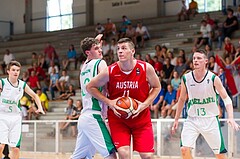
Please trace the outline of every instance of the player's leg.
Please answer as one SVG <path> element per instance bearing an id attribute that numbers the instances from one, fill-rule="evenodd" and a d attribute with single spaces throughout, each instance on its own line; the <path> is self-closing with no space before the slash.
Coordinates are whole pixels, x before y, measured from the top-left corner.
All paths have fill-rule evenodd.
<path id="1" fill-rule="evenodd" d="M 188 117 L 186 121 L 184 122 L 183 129 L 181 135 L 181 152 L 183 159 L 192 159 L 191 151 L 194 146 L 198 136 L 199 136 L 199 134 L 197 126 L 197 122 L 196 118 Z"/>
<path id="2" fill-rule="evenodd" d="M 16 147 L 12 147 L 12 154 L 10 155 L 11 157 L 9 158 L 14 159 L 19 159 L 20 155 L 20 148 Z"/>
<path id="3" fill-rule="evenodd" d="M 2 156 L 3 150 L 5 145 L 4 144 L 0 144 L 0 158 L 2 158 Z"/>
<path id="4" fill-rule="evenodd" d="M 151 121 L 147 122 L 146 122 L 142 125 L 141 125 L 137 128 L 132 130 L 133 144 L 133 150 L 139 152 L 141 158 L 144 159 L 151 159 L 153 158 L 154 148 L 154 137 L 152 125 Z"/>
<path id="5" fill-rule="evenodd" d="M 225 146 L 221 129 L 221 126 L 218 117 L 213 117 L 208 119 L 204 122 L 209 125 L 205 125 L 211 129 L 204 129 L 204 132 L 201 132 L 204 137 L 206 141 L 207 142 L 214 153 L 217 159 L 225 159 L 226 157 L 225 153 L 227 152 Z"/>

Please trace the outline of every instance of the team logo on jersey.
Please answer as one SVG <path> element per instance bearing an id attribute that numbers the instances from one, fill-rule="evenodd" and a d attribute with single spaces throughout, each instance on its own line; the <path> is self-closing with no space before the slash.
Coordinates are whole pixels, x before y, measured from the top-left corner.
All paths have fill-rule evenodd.
<path id="1" fill-rule="evenodd" d="M 208 85 L 210 81 L 208 78 L 207 81 Z"/>
<path id="2" fill-rule="evenodd" d="M 21 87 L 19 87 L 19 92 L 21 92 Z"/>
<path id="3" fill-rule="evenodd" d="M 138 68 L 136 68 L 136 74 L 139 75 L 140 75 L 140 69 Z"/>
<path id="4" fill-rule="evenodd" d="M 195 84 L 191 84 L 190 86 L 195 86 Z"/>

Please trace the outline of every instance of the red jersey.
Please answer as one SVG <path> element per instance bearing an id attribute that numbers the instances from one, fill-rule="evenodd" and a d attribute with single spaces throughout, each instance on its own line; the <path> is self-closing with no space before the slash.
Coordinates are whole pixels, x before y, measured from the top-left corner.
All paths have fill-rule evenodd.
<path id="1" fill-rule="evenodd" d="M 115 99 L 119 97 L 126 96 L 130 96 L 130 97 L 139 101 L 144 102 L 147 97 L 148 97 L 150 88 L 149 89 L 149 85 L 147 81 L 146 72 L 146 62 L 141 61 L 137 60 L 137 62 L 133 70 L 128 74 L 121 71 L 119 66 L 117 62 L 108 67 L 109 74 L 108 91 L 109 95 L 109 99 Z M 148 108 L 147 108 L 140 113 L 138 117 L 133 119 L 134 120 L 142 117 L 141 121 L 142 120 L 150 119 L 150 112 Z"/>

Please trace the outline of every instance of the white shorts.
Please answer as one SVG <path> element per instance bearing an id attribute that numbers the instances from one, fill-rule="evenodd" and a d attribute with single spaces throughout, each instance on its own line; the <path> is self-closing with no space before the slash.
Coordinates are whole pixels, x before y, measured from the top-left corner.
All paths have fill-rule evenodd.
<path id="1" fill-rule="evenodd" d="M 81 114 L 78 120 L 78 133 L 75 150 L 74 151 L 72 156 L 71 157 L 72 159 L 87 158 L 91 159 L 94 155 L 96 151 L 101 154 L 104 158 L 108 157 L 110 154 L 116 151 L 115 146 L 114 146 L 109 132 L 106 126 L 104 121 L 102 119 L 100 112 L 98 113 L 100 114 L 93 114 L 92 111 L 88 111 L 90 112 L 85 112 Z"/>
<path id="2" fill-rule="evenodd" d="M 22 119 L 21 114 L 17 115 L 18 114 L 14 115 L 10 114 L 10 115 L 6 113 L 1 113 L 0 116 L 0 143 L 3 144 L 7 144 L 11 147 L 20 147 L 21 137 L 21 131 Z"/>
<path id="3" fill-rule="evenodd" d="M 225 147 L 221 129 L 218 117 L 188 117 L 184 123 L 183 128 L 181 135 L 181 146 L 189 147 L 194 148 L 195 146 L 196 141 L 200 133 L 204 137 L 206 141 L 214 153 L 217 154 L 226 153 L 227 151 Z"/>

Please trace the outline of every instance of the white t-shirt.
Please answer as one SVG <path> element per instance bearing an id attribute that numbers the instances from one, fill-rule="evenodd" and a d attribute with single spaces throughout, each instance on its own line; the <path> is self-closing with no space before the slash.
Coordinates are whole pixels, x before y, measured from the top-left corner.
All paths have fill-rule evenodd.
<path id="1" fill-rule="evenodd" d="M 200 32 L 202 33 L 202 37 L 205 38 L 209 38 L 209 34 L 212 30 L 210 25 L 208 24 L 205 26 L 201 25 Z"/>
<path id="2" fill-rule="evenodd" d="M 9 55 L 5 54 L 3 60 L 4 61 L 7 66 L 10 62 L 11 61 L 15 59 L 13 55 L 13 54 L 10 53 Z"/>

